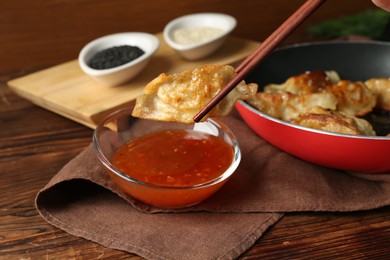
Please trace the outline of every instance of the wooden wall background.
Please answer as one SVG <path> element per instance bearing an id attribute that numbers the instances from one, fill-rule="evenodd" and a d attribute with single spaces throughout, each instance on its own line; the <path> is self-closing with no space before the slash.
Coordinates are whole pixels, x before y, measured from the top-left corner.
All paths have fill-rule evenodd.
<path id="1" fill-rule="evenodd" d="M 165 24 L 172 19 L 185 14 L 197 12 L 222 12 L 235 16 L 238 21 L 238 26 L 234 32 L 234 35 L 260 41 L 266 37 L 305 1 L 297 0 L 191 0 L 96 0 L 1 0 L 0 5 L 0 71 L 9 70 L 18 70 L 22 73 L 32 67 L 37 68 L 37 64 L 43 68 L 71 60 L 76 58 L 81 48 L 92 39 L 108 34 L 126 31 L 143 31 L 151 33 L 157 33 L 162 31 Z M 328 0 L 305 24 L 285 41 L 293 43 L 295 38 L 302 38 L 308 25 L 327 19 L 340 17 L 346 14 L 351 14 L 374 7 L 370 0 Z M 51 54 L 42 59 L 42 52 Z"/>

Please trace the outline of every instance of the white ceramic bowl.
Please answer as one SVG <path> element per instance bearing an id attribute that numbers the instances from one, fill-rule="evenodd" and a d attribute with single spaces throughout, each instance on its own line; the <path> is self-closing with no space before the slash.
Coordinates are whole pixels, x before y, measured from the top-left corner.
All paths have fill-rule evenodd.
<path id="1" fill-rule="evenodd" d="M 166 25 L 163 32 L 164 39 L 170 47 L 176 50 L 183 58 L 190 60 L 196 60 L 201 59 L 213 53 L 224 43 L 228 36 L 236 26 L 237 23 L 235 18 L 229 15 L 220 13 L 198 13 L 183 16 L 173 20 Z M 200 27 L 210 27 L 223 30 L 223 33 L 216 37 L 200 43 L 188 44 L 180 44 L 173 40 L 173 36 L 174 32 L 179 29 L 192 29 Z"/>
<path id="2" fill-rule="evenodd" d="M 157 37 L 151 34 L 140 32 L 126 32 L 124 33 L 120 33 L 104 36 L 96 39 L 87 44 L 81 51 L 78 58 L 79 64 L 81 68 L 84 72 L 104 85 L 109 86 L 116 86 L 129 81 L 141 72 L 146 67 L 152 56 L 157 50 L 160 44 L 160 43 Z M 94 54 L 105 49 L 116 46 L 120 46 L 123 45 L 127 45 L 136 46 L 143 50 L 144 54 L 134 60 L 122 65 L 112 68 L 99 70 L 91 68 L 88 64 L 89 60 L 93 57 Z"/>

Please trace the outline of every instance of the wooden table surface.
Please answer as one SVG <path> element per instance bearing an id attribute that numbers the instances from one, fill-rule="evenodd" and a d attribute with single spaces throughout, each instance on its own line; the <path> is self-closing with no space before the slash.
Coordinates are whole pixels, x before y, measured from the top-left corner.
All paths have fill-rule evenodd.
<path id="1" fill-rule="evenodd" d="M 164 24 L 172 18 L 186 13 L 212 11 L 229 13 L 237 17 L 239 24 L 234 35 L 260 41 L 298 7 L 303 1 L 276 0 L 272 1 L 226 0 L 176 1 L 172 0 L 150 1 L 80 1 L 76 0 L 60 1 L 31 0 L 27 1 L 3 1 L 0 6 L 0 143 L 0 259 L 140 259 L 140 257 L 120 251 L 110 249 L 84 239 L 72 236 L 50 225 L 41 218 L 34 207 L 34 199 L 36 194 L 58 170 L 74 157 L 91 142 L 92 130 L 84 126 L 39 107 L 13 93 L 7 86 L 7 81 L 75 58 L 83 45 L 97 36 L 123 31 L 144 31 L 156 33 L 162 30 Z M 345 213 L 289 213 L 259 239 L 251 249 L 242 255 L 242 259 L 390 259 L 390 206 L 380 209 L 361 212 Z M 369 0 L 356 0 L 352 6 L 349 0 L 329 0 L 306 24 L 374 7 Z M 307 40 L 303 27 L 290 37 L 286 42 L 297 42 Z"/>

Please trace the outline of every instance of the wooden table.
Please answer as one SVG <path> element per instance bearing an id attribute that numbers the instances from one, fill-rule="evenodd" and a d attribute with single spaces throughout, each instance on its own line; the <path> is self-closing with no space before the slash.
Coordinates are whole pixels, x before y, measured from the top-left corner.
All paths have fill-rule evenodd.
<path id="1" fill-rule="evenodd" d="M 239 7 L 236 1 L 207 1 L 177 2 L 169 0 L 159 6 L 152 1 L 132 5 L 126 1 L 54 1 L 34 0 L 21 3 L 17 1 L 8 1 L 0 5 L 0 29 L 1 49 L 0 80 L 0 259 L 140 259 L 137 256 L 107 248 L 100 245 L 68 234 L 46 223 L 38 214 L 34 206 L 35 195 L 59 169 L 86 147 L 91 141 L 92 130 L 86 127 L 37 106 L 11 92 L 6 83 L 9 80 L 75 58 L 81 46 L 96 36 L 123 30 L 141 30 L 156 33 L 161 30 L 161 24 L 183 13 L 206 11 L 216 11 L 234 14 L 242 25 L 234 32 L 238 36 L 260 40 L 298 6 L 299 2 L 288 5 L 288 1 L 252 1 L 241 0 Z M 389 241 L 390 237 L 390 206 L 380 209 L 362 212 L 346 213 L 290 213 L 274 226 L 248 251 L 242 255 L 242 259 L 326 259 L 390 259 Z M 349 6 L 349 1 L 330 0 L 311 21 L 315 21 L 345 13 L 351 13 L 371 6 L 368 0 L 355 1 L 353 6 Z M 260 13 L 266 2 L 272 2 L 268 7 L 274 11 L 279 4 L 281 13 Z M 290 41 L 302 41 L 303 37 L 302 31 L 291 37 Z M 157 19 L 147 18 L 154 9 Z M 249 26 L 257 23 L 270 25 L 270 27 Z M 172 4 L 177 4 L 177 8 L 172 8 Z M 118 18 L 115 22 L 112 17 Z"/>

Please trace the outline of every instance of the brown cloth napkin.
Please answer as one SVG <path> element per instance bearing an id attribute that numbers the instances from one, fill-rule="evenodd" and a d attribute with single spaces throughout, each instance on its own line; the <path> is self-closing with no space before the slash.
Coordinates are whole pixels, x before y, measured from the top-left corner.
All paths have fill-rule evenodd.
<path id="1" fill-rule="evenodd" d="M 301 211 L 347 211 L 366 210 L 381 207 L 390 204 L 390 174 L 367 174 L 349 173 L 314 165 L 293 157 L 275 148 L 259 137 L 244 123 L 235 110 L 230 116 L 219 119 L 232 128 L 239 141 L 242 152 L 242 161 L 236 172 L 226 185 L 211 198 L 195 206 L 179 210 L 166 210 L 150 207 L 134 200 L 119 190 L 106 175 L 96 159 L 91 145 L 69 163 L 36 195 L 36 208 L 45 220 L 71 234 L 91 240 L 108 247 L 128 251 L 149 259 L 230 259 L 238 257 L 255 243 L 265 231 L 282 217 L 284 212 Z"/>

